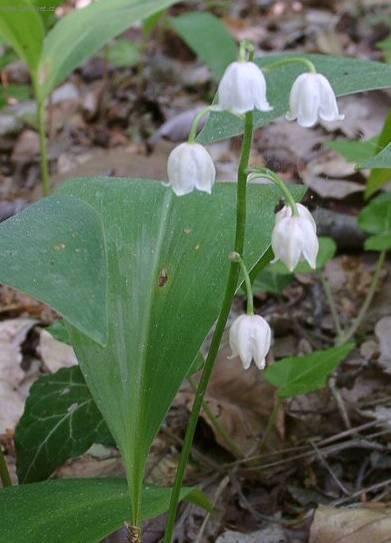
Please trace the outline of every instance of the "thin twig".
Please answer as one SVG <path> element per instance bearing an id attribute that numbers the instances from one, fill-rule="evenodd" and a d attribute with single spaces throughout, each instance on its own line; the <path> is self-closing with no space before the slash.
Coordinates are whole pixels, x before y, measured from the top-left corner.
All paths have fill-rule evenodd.
<path id="1" fill-rule="evenodd" d="M 248 456 L 244 459 L 240 459 L 228 464 L 224 464 L 224 468 L 228 468 L 247 463 L 266 459 L 272 457 L 294 452 L 300 453 L 303 452 L 308 452 L 308 445 L 299 445 L 301 446 L 290 447 L 274 451 L 261 455 Z M 353 434 L 357 434 L 361 431 L 372 427 L 381 425 L 383 421 L 374 420 L 344 431 L 319 441 L 316 446 L 320 447 L 329 444 L 349 436 Z M 294 460 L 297 457 L 293 457 Z"/>
<path id="2" fill-rule="evenodd" d="M 340 444 L 322 449 L 322 454 L 327 455 L 337 453 L 343 450 L 354 447 L 359 448 L 363 448 L 375 450 L 384 450 L 387 448 L 377 444 L 373 444 L 366 440 L 354 439 L 347 442 L 344 442 Z M 315 454 L 310 449 L 309 451 L 303 452 L 288 458 L 265 464 L 261 464 L 242 468 L 242 471 L 252 471 L 255 469 L 262 470 L 280 466 L 294 462 L 300 459 L 309 458 Z M 391 433 L 391 430 L 385 430 L 380 433 L 382 434 Z M 368 436 L 369 440 L 372 436 Z"/>
<path id="3" fill-rule="evenodd" d="M 359 491 L 355 492 L 348 497 L 342 498 L 334 501 L 329 505 L 334 506 L 338 506 L 346 503 L 353 499 L 361 497 L 362 495 L 376 490 L 384 487 L 388 485 L 391 485 L 391 479 L 387 479 L 387 480 L 370 486 L 359 490 Z"/>
<path id="4" fill-rule="evenodd" d="M 318 448 L 314 442 L 310 441 L 310 443 L 314 450 L 321 463 L 328 472 L 334 481 L 343 493 L 348 496 L 351 494 L 342 483 L 338 478 L 322 454 L 321 450 Z"/>
<path id="5" fill-rule="evenodd" d="M 328 280 L 323 271 L 320 274 L 320 278 L 326 298 L 330 308 L 337 335 L 339 337 L 341 337 L 343 332 L 335 301 L 334 297 L 332 293 L 330 285 Z"/>
<path id="6" fill-rule="evenodd" d="M 345 425 L 346 429 L 351 429 L 352 425 L 344 402 L 340 393 L 336 385 L 336 376 L 332 375 L 329 380 L 329 388 L 336 402 L 338 410 Z"/>
<path id="7" fill-rule="evenodd" d="M 220 482 L 214 496 L 213 501 L 213 509 L 214 509 L 221 495 L 229 483 L 230 479 L 229 476 L 225 476 Z M 205 530 L 210 518 L 211 513 L 208 511 L 203 521 L 196 539 L 194 543 L 201 543 Z"/>

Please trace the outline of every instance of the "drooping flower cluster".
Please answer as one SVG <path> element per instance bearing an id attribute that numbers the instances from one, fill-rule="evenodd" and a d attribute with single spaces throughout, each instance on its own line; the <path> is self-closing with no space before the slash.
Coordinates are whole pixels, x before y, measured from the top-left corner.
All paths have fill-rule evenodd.
<path id="1" fill-rule="evenodd" d="M 217 105 L 212 108 L 208 108 L 205 113 L 210 109 L 230 112 L 238 116 L 256 110 L 267 113 L 273 109 L 267 98 L 267 86 L 265 76 L 257 64 L 251 61 L 241 59 L 230 64 L 227 68 L 219 84 L 217 94 Z M 326 77 L 317 73 L 303 73 L 297 77 L 291 89 L 289 99 L 290 109 L 286 116 L 288 120 L 297 120 L 298 124 L 304 127 L 314 126 L 319 119 L 326 121 L 340 120 L 344 118 L 339 112 L 334 91 Z M 210 193 L 215 182 L 216 174 L 212 159 L 206 149 L 195 142 L 193 135 L 188 142 L 180 145 L 172 151 L 168 161 L 168 183 L 179 197 L 188 194 L 195 189 Z"/>
<path id="2" fill-rule="evenodd" d="M 267 113 L 273 109 L 268 100 L 266 79 L 261 69 L 247 56 L 246 47 L 241 47 L 240 59 L 228 66 L 219 84 L 217 94 L 217 104 L 208 108 L 195 118 L 188 142 L 180 144 L 170 154 L 167 167 L 168 183 L 178 197 L 191 193 L 195 189 L 210 194 L 216 179 L 216 171 L 212 158 L 206 149 L 195 141 L 196 132 L 202 115 L 211 111 L 225 111 L 240 116 L 256 110 Z M 281 260 L 292 272 L 301 260 L 306 260 L 314 270 L 319 247 L 314 218 L 305 206 L 295 203 L 283 181 L 273 174 L 265 177 L 281 187 L 289 204 L 276 213 L 274 228 L 272 234 L 272 247 L 276 260 Z M 310 61 L 303 59 L 295 59 L 308 65 L 310 72 L 299 75 L 291 88 L 289 99 L 289 111 L 286 116 L 288 120 L 297 120 L 298 124 L 304 127 L 313 127 L 319 120 L 330 121 L 340 120 L 344 118 L 339 112 L 335 94 L 326 76 L 317 73 Z M 239 356 L 246 370 L 253 359 L 259 369 L 265 368 L 265 358 L 270 348 L 271 332 L 269 325 L 262 317 L 249 310 L 249 314 L 238 317 L 234 322 L 230 330 L 229 340 L 233 356 Z M 248 295 L 252 297 L 251 285 L 248 289 Z"/>

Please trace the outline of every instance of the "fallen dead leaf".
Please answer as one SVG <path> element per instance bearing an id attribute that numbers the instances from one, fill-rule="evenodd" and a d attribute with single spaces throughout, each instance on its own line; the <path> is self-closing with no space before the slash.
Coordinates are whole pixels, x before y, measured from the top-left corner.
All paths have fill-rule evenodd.
<path id="1" fill-rule="evenodd" d="M 391 407 L 389 407 L 378 405 L 372 410 L 362 410 L 363 414 L 382 422 L 382 426 L 386 429 L 391 429 Z"/>
<path id="2" fill-rule="evenodd" d="M 206 394 L 205 399 L 213 415 L 221 425 L 237 449 L 244 455 L 250 451 L 255 450 L 262 437 L 263 432 L 273 410 L 275 389 L 262 379 L 262 373 L 253 365 L 248 371 L 244 370 L 239 359 L 228 359 L 228 349 L 223 349 L 220 353 Z M 216 440 L 220 445 L 234 452 L 220 433 L 214 431 Z M 273 443 L 276 439 L 276 434 L 270 436 L 268 443 Z M 209 424 L 208 415 L 203 411 L 201 416 Z M 191 393 L 190 404 L 194 397 Z"/>
<path id="3" fill-rule="evenodd" d="M 272 123 L 263 128 L 258 135 L 260 149 L 267 165 L 279 171 L 285 171 L 290 168 L 296 168 L 299 162 L 307 163 L 319 154 L 318 146 L 324 142 L 325 137 L 322 129 L 316 128 L 309 131 L 295 123 L 281 119 L 275 123 Z"/>
<path id="4" fill-rule="evenodd" d="M 113 457 L 101 459 L 95 458 L 88 454 L 68 462 L 67 464 L 56 471 L 56 477 L 64 479 L 69 478 L 84 478 L 107 477 L 124 477 L 124 470 L 121 458 L 120 457 L 117 452 L 113 451 Z"/>
<path id="5" fill-rule="evenodd" d="M 216 541 L 216 543 L 287 543 L 288 540 L 282 528 L 278 525 L 273 525 L 249 534 L 245 534 L 233 531 L 227 531 L 220 535 Z"/>
<path id="6" fill-rule="evenodd" d="M 38 136 L 36 132 L 31 130 L 24 130 L 20 135 L 14 147 L 12 155 L 12 162 L 26 163 L 31 162 L 37 159 L 39 151 L 39 140 Z"/>
<path id="7" fill-rule="evenodd" d="M 70 178 L 87 177 L 92 177 L 98 175 L 135 178 L 166 179 L 166 164 L 168 155 L 172 148 L 172 144 L 162 141 L 155 147 L 154 151 L 151 155 L 146 156 L 133 146 L 109 149 L 93 148 L 89 151 L 89 156 L 84 156 L 81 163 L 75 163 L 67 165 L 65 173 L 53 177 L 53 182 L 55 186 L 59 186 Z M 34 191 L 34 199 L 40 197 L 40 192 L 38 188 Z"/>
<path id="8" fill-rule="evenodd" d="M 154 145 L 162 139 L 166 139 L 172 142 L 181 142 L 186 140 L 191 130 L 193 121 L 197 114 L 205 109 L 206 105 L 201 105 L 189 110 L 187 110 L 176 115 L 171 118 L 164 123 L 149 140 L 150 145 Z M 206 117 L 204 117 L 201 122 L 199 128 L 202 129 L 206 122 Z"/>
<path id="9" fill-rule="evenodd" d="M 13 431 L 23 411 L 24 403 L 24 397 L 17 389 L 25 377 L 25 373 L 20 366 L 22 359 L 21 346 L 25 339 L 27 334 L 36 321 L 32 319 L 12 319 L 0 322 L 0 396 L 1 400 L 0 419 L 0 434 L 4 434 L 8 430 Z"/>
<path id="10" fill-rule="evenodd" d="M 7 383 L 0 380 L 0 396 L 1 400 L 0 419 L 0 435 L 4 434 L 8 431 L 13 431 L 23 412 L 24 406 L 24 398 Z"/>
<path id="11" fill-rule="evenodd" d="M 386 373 L 391 373 L 391 316 L 387 316 L 379 320 L 375 327 L 375 333 L 379 341 L 380 356 L 378 360 L 379 364 L 383 367 Z"/>
<path id="12" fill-rule="evenodd" d="M 324 198 L 342 199 L 354 193 L 361 192 L 366 188 L 363 184 L 343 179 L 355 173 L 354 164 L 348 162 L 341 157 L 333 153 L 327 153 L 319 159 L 318 158 L 309 163 L 307 167 L 301 172 L 303 182 L 315 192 Z"/>
<path id="13" fill-rule="evenodd" d="M 340 179 L 339 180 L 321 177 L 310 177 L 303 174 L 303 180 L 306 185 L 323 198 L 343 199 L 352 194 L 362 192 L 365 188 L 364 186 L 358 183 Z"/>
<path id="14" fill-rule="evenodd" d="M 29 331 L 34 325 L 36 321 L 32 319 L 11 319 L 0 322 L 0 381 L 6 382 L 9 385 L 16 388 L 24 378 L 25 374 L 20 365 L 22 360 L 21 345 L 24 341 Z"/>
<path id="15" fill-rule="evenodd" d="M 64 367 L 71 367 L 77 365 L 78 363 L 76 356 L 72 347 L 55 339 L 54 337 L 45 330 L 40 330 L 40 340 L 38 350 L 42 360 L 50 372 L 53 373 Z"/>
<path id="16" fill-rule="evenodd" d="M 391 509 L 386 509 L 378 510 L 362 507 L 351 509 L 343 508 L 339 509 L 320 506 L 317 510 L 311 527 L 310 536 L 310 543 L 387 543 L 391 542 Z"/>
<path id="17" fill-rule="evenodd" d="M 339 104 L 341 111 L 346 117 L 342 120 L 330 122 L 320 121 L 320 124 L 330 132 L 341 131 L 348 139 L 356 139 L 361 136 L 364 139 L 370 139 L 380 132 L 389 110 L 389 99 L 383 92 L 374 92 L 364 95 L 343 97 L 339 99 Z"/>

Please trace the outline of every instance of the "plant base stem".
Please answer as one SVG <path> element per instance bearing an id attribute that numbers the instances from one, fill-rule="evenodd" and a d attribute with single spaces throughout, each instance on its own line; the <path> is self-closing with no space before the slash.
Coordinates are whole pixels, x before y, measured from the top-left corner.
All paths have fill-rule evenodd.
<path id="1" fill-rule="evenodd" d="M 142 535 L 141 528 L 129 525 L 127 525 L 127 539 L 128 543 L 142 543 Z"/>

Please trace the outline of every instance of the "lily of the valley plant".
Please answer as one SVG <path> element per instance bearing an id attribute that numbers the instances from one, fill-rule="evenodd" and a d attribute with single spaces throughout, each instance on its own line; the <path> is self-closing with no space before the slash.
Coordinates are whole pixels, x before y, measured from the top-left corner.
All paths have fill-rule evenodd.
<path id="1" fill-rule="evenodd" d="M 170 500 L 164 543 L 172 543 L 179 500 L 193 490 L 182 487 L 198 418 L 236 293 L 243 284 L 246 294 L 246 311 L 234 318 L 228 334 L 232 357 L 238 357 L 245 371 L 253 364 L 261 371 L 266 367 L 273 338 L 272 326 L 253 307 L 252 275 L 272 260 L 271 253 L 293 273 L 301 260 L 316 268 L 319 245 L 315 222 L 308 208 L 296 202 L 300 195 L 298 187 L 293 188 L 273 171 L 250 164 L 254 127 L 260 117 L 271 118 L 280 109 L 268 81 L 269 73 L 278 67 L 294 63 L 305 68 L 290 87 L 288 118 L 308 128 L 318 121 L 335 121 L 341 119 L 333 89 L 328 81 L 307 58 L 285 57 L 260 68 L 254 60 L 254 50 L 250 44 L 242 42 L 238 59 L 228 66 L 218 86 L 215 102 L 195 116 L 188 140 L 173 149 L 167 161 L 167 182 L 163 185 L 152 181 L 97 178 L 66 183 L 54 195 L 31 206 L 22 214 L 0 225 L 0 281 L 23 291 L 47 303 L 63 316 L 66 329 L 79 361 L 80 373 L 121 454 L 126 471 L 126 481 L 112 481 L 110 487 L 119 508 L 109 509 L 102 483 L 93 486 L 100 498 L 87 506 L 75 526 L 83 529 L 85 517 L 99 521 L 98 504 L 104 509 L 102 530 L 86 543 L 100 540 L 127 523 L 129 541 L 139 543 L 142 539 L 142 521 L 166 511 Z M 181 384 L 194 368 L 201 346 L 213 326 L 213 332 L 188 423 L 173 490 L 144 487 L 148 455 L 153 441 Z M 211 155 L 198 137 L 201 119 L 209 114 L 216 120 L 231 118 L 242 126 L 243 138 L 236 183 L 216 183 L 216 168 Z M 64 537 L 67 543 L 84 540 L 84 532 L 73 537 Z M 69 385 L 65 382 L 59 394 L 68 395 Z M 21 485 L 32 491 L 39 476 L 28 485 Z M 77 490 L 81 501 L 89 493 Z M 30 524 L 21 537 L 30 537 Z M 274 186 L 259 186 L 256 179 Z M 71 499 L 72 513 L 78 501 Z M 163 497 L 158 506 L 156 494 Z M 14 541 L 13 534 L 3 540 Z"/>
<path id="2" fill-rule="evenodd" d="M 250 168 L 249 159 L 253 133 L 254 111 L 267 112 L 273 109 L 272 96 L 269 104 L 267 83 L 264 73 L 253 61 L 253 49 L 248 43 L 242 43 L 238 60 L 227 67 L 218 87 L 217 103 L 198 114 L 194 120 L 188 143 L 183 144 L 172 151 L 168 161 L 168 171 L 169 183 L 178 197 L 187 194 L 193 189 L 210 192 L 215 178 L 215 171 L 209 153 L 195 141 L 199 121 L 202 116 L 210 111 L 225 111 L 241 117 L 244 122 L 244 137 L 238 175 L 236 241 L 234 251 L 230 256 L 231 269 L 223 305 L 198 389 L 187 431 L 175 486 L 172 494 L 165 543 L 171 543 L 179 494 L 194 435 L 195 427 L 225 325 L 241 272 L 247 290 L 247 314 L 236 318 L 230 328 L 229 339 L 232 355 L 240 358 L 244 369 L 248 369 L 253 361 L 260 370 L 265 368 L 267 355 L 272 342 L 272 332 L 268 323 L 262 316 L 254 314 L 253 297 L 250 278 L 243 256 L 245 233 L 243 219 L 246 214 L 246 184 L 257 176 L 278 186 L 286 203 L 282 209 L 275 214 L 275 224 L 271 238 L 275 260 L 281 260 L 292 273 L 301 260 L 305 260 L 315 270 L 319 247 L 315 222 L 310 212 L 305 206 L 296 203 L 285 182 L 273 172 L 264 168 Z M 344 119 L 339 112 L 334 92 L 326 77 L 317 73 L 314 65 L 304 58 L 302 62 L 310 71 L 299 75 L 293 84 L 289 97 L 290 111 L 286 113 L 289 120 L 296 120 L 301 126 L 312 127 L 319 119 L 332 121 Z"/>

